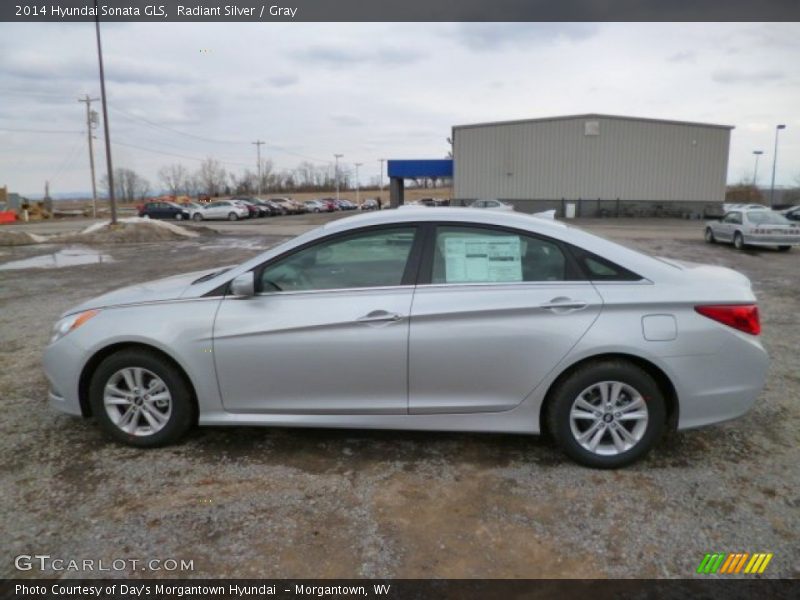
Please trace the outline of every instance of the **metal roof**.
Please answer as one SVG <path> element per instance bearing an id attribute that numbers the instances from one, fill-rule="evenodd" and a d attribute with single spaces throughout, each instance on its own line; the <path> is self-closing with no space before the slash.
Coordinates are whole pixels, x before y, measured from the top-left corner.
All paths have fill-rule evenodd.
<path id="1" fill-rule="evenodd" d="M 581 119 L 609 119 L 646 122 L 661 124 L 684 125 L 691 126 L 726 129 L 730 130 L 735 128 L 735 126 L 729 125 L 704 123 L 687 121 L 671 120 L 629 116 L 613 115 L 594 113 L 527 119 L 466 124 L 453 126 L 453 130 L 470 128 L 512 125 L 534 123 Z"/>

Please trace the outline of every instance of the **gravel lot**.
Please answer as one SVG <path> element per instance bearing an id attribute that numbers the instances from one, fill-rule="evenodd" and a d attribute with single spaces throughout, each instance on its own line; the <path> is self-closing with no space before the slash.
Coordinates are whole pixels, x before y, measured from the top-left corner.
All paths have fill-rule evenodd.
<path id="1" fill-rule="evenodd" d="M 194 431 L 182 446 L 143 452 L 107 441 L 92 422 L 57 414 L 46 405 L 47 384 L 39 362 L 53 322 L 62 311 L 82 300 L 126 284 L 242 260 L 280 240 L 280 218 L 260 230 L 254 225 L 198 240 L 96 247 L 105 262 L 58 268 L 0 269 L 0 477 L 3 547 L 0 553 L 0 577 L 35 577 L 39 571 L 16 572 L 12 560 L 19 554 L 44 554 L 69 559 L 168 558 L 194 560 L 193 577 L 306 577 L 691 577 L 705 552 L 774 552 L 766 577 L 800 577 L 800 433 L 800 295 L 797 290 L 800 252 L 753 251 L 739 254 L 727 246 L 706 246 L 697 221 L 584 221 L 581 225 L 661 256 L 733 266 L 752 278 L 761 305 L 764 342 L 772 358 L 768 385 L 752 413 L 730 424 L 668 436 L 648 459 L 622 471 L 602 472 L 574 466 L 545 440 L 527 436 L 273 429 L 206 429 Z M 0 264 L 60 251 L 63 246 L 0 247 Z M 286 234 L 322 218 L 287 221 Z M 174 576 L 125 570 L 119 576 Z M 83 573 L 44 573 L 75 578 Z"/>

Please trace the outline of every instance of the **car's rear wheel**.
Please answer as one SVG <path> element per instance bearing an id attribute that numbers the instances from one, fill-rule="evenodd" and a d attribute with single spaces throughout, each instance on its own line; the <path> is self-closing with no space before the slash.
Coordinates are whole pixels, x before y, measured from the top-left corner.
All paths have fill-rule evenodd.
<path id="1" fill-rule="evenodd" d="M 791 246 L 789 245 L 780 245 L 782 246 L 778 246 L 778 250 L 784 252 L 791 250 Z"/>
<path id="2" fill-rule="evenodd" d="M 175 215 L 175 219 L 179 221 L 184 219 L 182 213 L 178 213 Z"/>
<path id="3" fill-rule="evenodd" d="M 230 221 L 235 221 L 239 218 L 237 214 L 233 212 L 231 212 L 230 214 L 229 212 L 228 219 Z"/>
<path id="4" fill-rule="evenodd" d="M 708 226 L 705 231 L 705 241 L 712 244 L 716 242 L 712 229 Z"/>
<path id="5" fill-rule="evenodd" d="M 623 360 L 605 360 L 584 364 L 559 383 L 550 395 L 547 414 L 549 430 L 563 451 L 578 463 L 595 468 L 616 468 L 630 464 L 645 455 L 657 442 L 664 431 L 666 420 L 666 406 L 663 394 L 651 376 L 636 365 Z"/>
<path id="6" fill-rule="evenodd" d="M 733 243 L 734 247 L 738 250 L 744 250 L 745 246 L 742 234 L 738 231 L 734 234 Z"/>
<path id="7" fill-rule="evenodd" d="M 195 213 L 192 218 L 193 220 L 198 222 L 203 220 L 203 218 L 201 214 L 199 213 Z"/>
<path id="8" fill-rule="evenodd" d="M 103 430 L 113 438 L 121 442 L 138 447 L 156 447 L 173 443 L 185 434 L 194 421 L 194 410 L 191 392 L 182 374 L 173 366 L 158 355 L 144 350 L 130 349 L 117 352 L 103 360 L 91 378 L 89 397 L 92 413 Z"/>

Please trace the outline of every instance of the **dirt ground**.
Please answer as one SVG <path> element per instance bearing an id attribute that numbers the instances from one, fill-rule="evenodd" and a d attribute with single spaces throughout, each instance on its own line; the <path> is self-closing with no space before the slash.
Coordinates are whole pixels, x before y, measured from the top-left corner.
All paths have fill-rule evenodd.
<path id="1" fill-rule="evenodd" d="M 766 577 L 800 577 L 800 359 L 800 295 L 797 290 L 800 250 L 735 252 L 731 247 L 704 244 L 699 222 L 586 220 L 581 225 L 655 254 L 734 267 L 752 278 L 762 311 L 763 341 L 772 358 L 767 386 L 753 411 L 742 419 L 712 428 L 669 435 L 646 460 L 622 471 L 596 471 L 572 465 L 545 438 L 505 435 L 266 429 L 208 428 L 194 431 L 183 445 L 145 452 L 109 442 L 92 422 L 61 415 L 48 408 L 40 358 L 56 316 L 79 301 L 123 285 L 242 260 L 281 240 L 279 220 L 247 228 L 222 230 L 222 235 L 177 241 L 82 248 L 55 245 L 0 247 L 0 479 L 1 577 L 36 577 L 39 571 L 16 572 L 14 556 L 39 553 L 67 559 L 193 559 L 193 572 L 141 572 L 126 568 L 103 576 L 376 577 L 411 578 L 444 577 L 691 577 L 706 552 L 773 552 Z M 87 573 L 45 571 L 45 575 L 76 577 Z M 22 268 L 7 270 L 10 262 L 30 259 Z"/>

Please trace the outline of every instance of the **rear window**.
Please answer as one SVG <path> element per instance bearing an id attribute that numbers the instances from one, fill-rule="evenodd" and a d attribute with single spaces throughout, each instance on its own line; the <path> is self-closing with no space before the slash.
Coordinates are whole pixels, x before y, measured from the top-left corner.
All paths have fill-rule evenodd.
<path id="1" fill-rule="evenodd" d="M 639 281 L 643 278 L 635 273 L 599 256 L 580 248 L 574 246 L 570 246 L 570 250 L 587 279 L 594 281 Z"/>
<path id="2" fill-rule="evenodd" d="M 756 211 L 750 211 L 747 213 L 747 217 L 750 222 L 756 224 L 788 224 L 789 222 L 784 216 L 770 211 L 762 210 L 758 210 Z"/>

